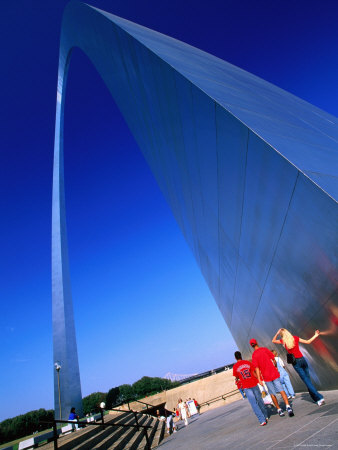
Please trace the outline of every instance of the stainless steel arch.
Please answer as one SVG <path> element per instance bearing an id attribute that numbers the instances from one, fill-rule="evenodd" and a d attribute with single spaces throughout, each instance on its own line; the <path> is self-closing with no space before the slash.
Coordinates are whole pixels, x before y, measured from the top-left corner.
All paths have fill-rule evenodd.
<path id="1" fill-rule="evenodd" d="M 318 383 L 326 387 L 337 387 L 337 266 L 338 128 L 337 119 L 288 93 L 244 71 L 188 45 L 84 4 L 70 2 L 65 10 L 62 27 L 57 96 L 53 191 L 52 249 L 53 322 L 54 360 L 60 363 L 62 417 L 66 418 L 72 405 L 81 411 L 81 392 L 68 264 L 63 173 L 63 110 L 67 73 L 72 47 L 80 47 L 97 69 L 118 105 L 153 172 L 178 222 L 223 315 L 243 354 L 249 354 L 248 338 L 253 337 L 268 346 L 277 328 L 284 326 L 306 338 L 316 327 L 327 332 L 308 353 Z M 57 383 L 55 376 L 55 411 L 59 411 Z"/>

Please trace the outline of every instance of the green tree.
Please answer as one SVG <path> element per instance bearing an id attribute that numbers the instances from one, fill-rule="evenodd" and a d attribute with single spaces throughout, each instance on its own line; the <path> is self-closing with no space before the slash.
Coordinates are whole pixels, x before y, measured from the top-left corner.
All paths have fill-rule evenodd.
<path id="1" fill-rule="evenodd" d="M 144 376 L 133 384 L 132 386 L 135 393 L 138 397 L 144 397 L 145 395 L 149 395 L 152 391 L 152 382 L 150 377 Z"/>
<path id="2" fill-rule="evenodd" d="M 132 386 L 129 384 L 124 384 L 120 386 L 119 387 L 119 393 L 120 391 L 119 401 L 120 403 L 125 402 L 131 401 L 135 399 L 135 393 Z"/>
<path id="3" fill-rule="evenodd" d="M 116 404 L 120 403 L 120 399 L 119 401 L 120 395 L 120 388 L 118 387 L 114 387 L 108 391 L 106 398 L 106 401 L 107 409 L 113 408 Z"/>
<path id="4" fill-rule="evenodd" d="M 30 435 L 36 431 L 42 431 L 46 429 L 51 427 L 51 424 L 41 423 L 42 422 L 49 422 L 53 421 L 54 417 L 54 412 L 55 411 L 51 410 L 40 409 L 38 410 L 31 411 L 23 415 L 20 415 L 13 418 L 7 419 L 0 423 L 0 444 L 24 437 Z"/>
<path id="5" fill-rule="evenodd" d="M 132 386 L 134 391 L 138 398 L 146 396 L 169 389 L 173 387 L 173 383 L 169 380 L 163 378 L 155 377 L 150 377 L 144 376 L 139 380 L 135 382 Z"/>
<path id="6" fill-rule="evenodd" d="M 106 402 L 106 393 L 99 392 L 95 392 L 83 398 L 83 410 L 85 415 L 93 412 L 97 412 L 101 409 L 100 408 L 99 406 L 101 402 Z"/>

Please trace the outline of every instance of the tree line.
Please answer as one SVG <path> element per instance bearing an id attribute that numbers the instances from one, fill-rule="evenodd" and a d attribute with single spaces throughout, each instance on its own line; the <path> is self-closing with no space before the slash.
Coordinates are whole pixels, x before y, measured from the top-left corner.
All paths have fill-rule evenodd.
<path id="1" fill-rule="evenodd" d="M 83 398 L 83 405 L 84 415 L 94 413 L 99 411 L 99 406 L 102 401 L 106 403 L 106 409 L 110 409 L 120 404 L 136 400 L 155 394 L 159 392 L 177 387 L 180 384 L 167 379 L 156 377 L 149 377 L 145 376 L 140 379 L 131 385 L 129 384 L 125 384 L 112 388 L 106 393 L 99 392 L 93 393 L 88 396 Z"/>
<path id="2" fill-rule="evenodd" d="M 22 415 L 19 415 L 13 418 L 6 419 L 0 423 L 0 444 L 6 443 L 32 434 L 36 432 L 42 431 L 46 429 L 51 428 L 51 424 L 44 424 L 39 422 L 43 421 L 47 421 L 51 422 L 54 418 L 54 410 L 38 409 L 40 410 L 34 410 Z"/>
<path id="3" fill-rule="evenodd" d="M 98 412 L 100 408 L 99 406 L 102 401 L 106 403 L 106 409 L 110 409 L 120 404 L 127 402 L 132 401 L 166 390 L 179 386 L 179 382 L 172 382 L 164 378 L 144 376 L 139 380 L 132 384 L 124 384 L 110 389 L 107 393 L 99 392 L 93 393 L 83 398 L 83 410 L 85 415 L 92 413 Z M 36 433 L 52 427 L 50 425 L 41 423 L 42 421 L 51 422 L 54 418 L 54 410 L 39 409 L 11 418 L 5 420 L 0 423 L 0 444 L 6 443 Z"/>

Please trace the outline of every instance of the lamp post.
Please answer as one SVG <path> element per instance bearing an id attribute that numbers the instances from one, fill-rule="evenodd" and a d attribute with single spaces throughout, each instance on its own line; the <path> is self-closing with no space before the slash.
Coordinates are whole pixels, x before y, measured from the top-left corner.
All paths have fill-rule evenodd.
<path id="1" fill-rule="evenodd" d="M 59 362 L 55 362 L 55 364 L 54 365 L 57 373 L 58 387 L 59 405 L 59 415 L 60 420 L 62 419 L 61 406 L 61 399 L 60 382 L 60 374 L 61 364 Z"/>
<path id="2" fill-rule="evenodd" d="M 103 423 L 104 425 L 104 416 L 103 412 L 106 405 L 105 406 L 105 402 L 101 402 L 99 406 L 100 406 L 101 419 L 103 428 L 104 428 Z"/>

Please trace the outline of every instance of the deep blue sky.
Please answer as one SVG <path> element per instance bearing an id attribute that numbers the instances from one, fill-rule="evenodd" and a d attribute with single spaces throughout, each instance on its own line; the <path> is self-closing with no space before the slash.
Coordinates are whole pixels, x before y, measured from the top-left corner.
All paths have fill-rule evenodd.
<path id="1" fill-rule="evenodd" d="M 169 371 L 181 374 L 195 373 L 231 362 L 235 345 L 167 205 L 110 95 L 90 63 L 80 51 L 74 51 L 70 70 L 65 113 L 65 159 L 67 216 L 71 273 L 83 396 L 98 390 L 106 391 L 116 385 L 134 382 L 143 375 L 162 376 Z M 53 367 L 52 352 L 50 259 L 52 164 L 59 37 L 62 12 L 67 0 L 19 0 L 2 3 L 0 19 L 1 41 L 1 150 L 0 175 L 1 297 L 0 338 L 2 343 L 0 381 L 0 420 L 40 407 L 53 408 L 52 385 Z M 255 74 L 338 116 L 338 2 L 334 0 L 258 0 L 209 0 L 205 2 L 186 0 L 92 0 L 91 4 L 194 45 Z"/>

